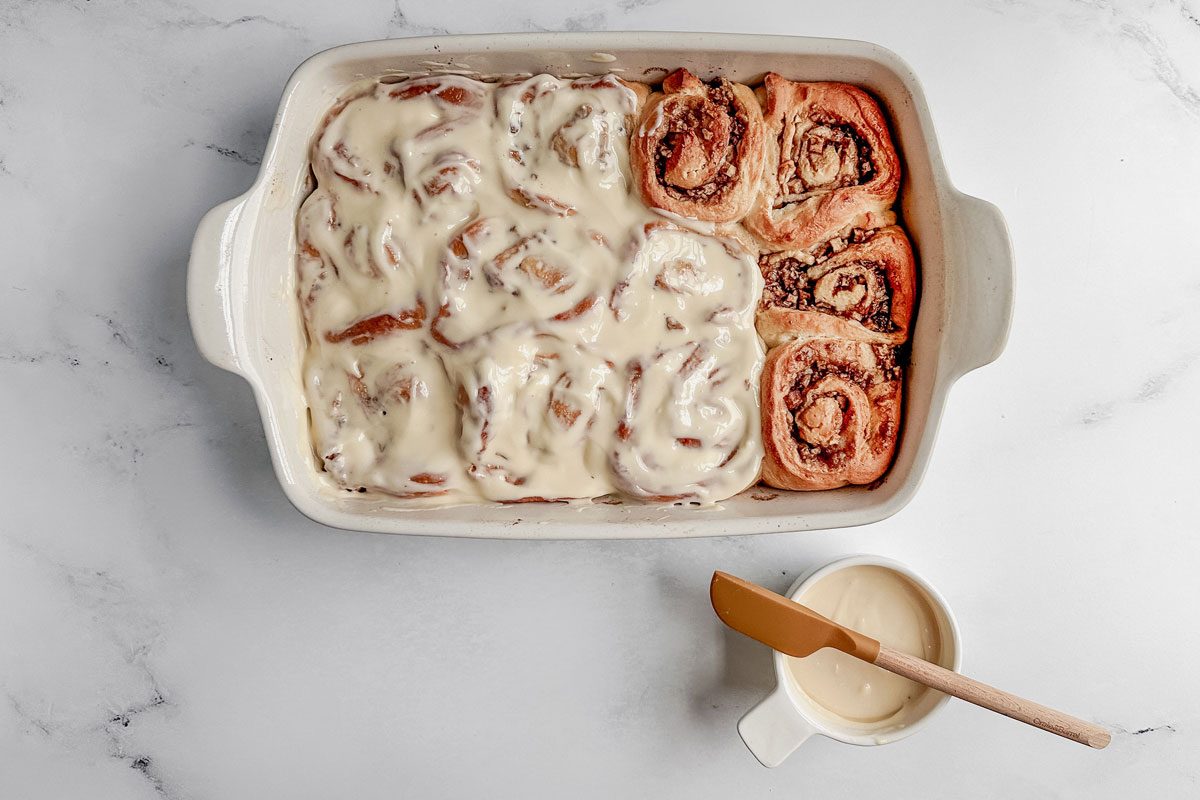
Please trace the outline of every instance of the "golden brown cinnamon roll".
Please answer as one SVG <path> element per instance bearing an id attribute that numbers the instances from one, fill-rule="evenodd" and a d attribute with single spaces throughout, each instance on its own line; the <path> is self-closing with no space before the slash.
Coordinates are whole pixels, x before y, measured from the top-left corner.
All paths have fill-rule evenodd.
<path id="1" fill-rule="evenodd" d="M 762 427 L 765 455 L 761 480 L 770 486 L 791 490 L 815 490 L 836 488 L 848 484 L 868 484 L 882 476 L 889 466 L 899 433 L 901 402 L 901 371 L 891 346 L 840 339 L 818 338 L 790 342 L 768 352 L 762 380 Z"/>
<path id="2" fill-rule="evenodd" d="M 669 75 L 663 82 L 663 92 L 652 96 L 642 114 L 641 121 L 631 143 L 631 165 L 643 200 L 650 206 L 684 217 L 718 223 L 732 222 L 744 216 L 753 204 L 762 173 L 764 128 L 761 110 L 752 90 L 719 77 L 706 84 L 683 68 Z"/>
<path id="3" fill-rule="evenodd" d="M 850 230 L 845 238 L 834 239 L 814 255 L 801 250 L 762 254 L 758 260 L 765 281 L 757 322 L 758 331 L 769 347 L 799 336 L 836 336 L 879 343 L 902 344 L 907 338 L 915 297 L 915 265 L 911 247 L 901 227 L 893 226 L 874 231 Z"/>
<path id="4" fill-rule="evenodd" d="M 853 86 L 837 83 L 796 83 L 769 72 L 764 81 L 766 136 L 766 163 L 762 189 L 744 223 L 749 230 L 778 249 L 808 249 L 833 236 L 863 214 L 881 211 L 894 203 L 900 184 L 900 163 L 879 105 L 864 91 Z"/>

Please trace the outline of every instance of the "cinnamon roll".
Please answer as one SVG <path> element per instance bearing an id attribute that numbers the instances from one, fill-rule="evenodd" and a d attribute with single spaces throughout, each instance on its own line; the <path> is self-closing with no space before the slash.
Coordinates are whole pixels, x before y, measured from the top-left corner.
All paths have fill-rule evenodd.
<path id="1" fill-rule="evenodd" d="M 683 68 L 664 79 L 661 93 L 650 97 L 630 145 L 632 169 L 645 204 L 685 218 L 718 223 L 732 222 L 743 217 L 754 202 L 763 167 L 764 124 L 760 107 L 751 89 L 720 77 L 705 83 Z"/>
<path id="2" fill-rule="evenodd" d="M 495 93 L 495 104 L 500 137 L 497 157 L 507 193 L 517 204 L 561 218 L 578 214 L 589 193 L 580 191 L 581 186 L 600 188 L 603 193 L 625 193 L 628 151 L 624 144 L 649 89 L 643 84 L 623 81 L 612 75 L 569 81 L 542 74 L 519 83 L 502 86 Z M 597 214 L 605 212 L 602 204 L 581 210 Z"/>
<path id="3" fill-rule="evenodd" d="M 797 490 L 833 489 L 848 484 L 869 484 L 881 477 L 889 466 L 899 433 L 901 402 L 901 371 L 893 347 L 830 337 L 788 342 L 768 352 L 762 380 L 762 430 L 765 455 L 761 480 L 774 488 Z"/>
<path id="4" fill-rule="evenodd" d="M 715 325 L 728 328 L 731 339 L 745 345 L 752 339 L 737 328 L 752 316 L 762 285 L 759 273 L 748 253 L 737 241 L 706 235 L 664 221 L 646 224 L 633 243 L 624 274 L 615 285 L 608 299 L 611 314 L 622 329 L 637 337 L 636 344 L 644 347 L 643 335 L 652 334 L 659 345 L 672 346 L 694 340 L 695 333 Z"/>
<path id="5" fill-rule="evenodd" d="M 844 237 L 828 243 L 815 256 L 802 250 L 760 254 L 759 263 L 765 281 L 757 322 L 758 331 L 769 347 L 798 336 L 834 336 L 897 345 L 906 341 L 915 298 L 915 266 L 911 247 L 901 227 L 893 226 L 873 231 L 853 229 Z"/>
<path id="6" fill-rule="evenodd" d="M 389 224 L 377 230 L 362 224 L 351 225 L 338 217 L 336 195 L 326 190 L 319 190 L 305 202 L 300 214 L 298 229 L 300 244 L 297 262 L 302 287 L 302 307 L 306 331 L 310 341 L 319 340 L 334 344 L 362 345 L 379 338 L 424 327 L 429 312 L 424 297 L 429 296 L 428 282 L 419 278 L 416 269 L 406 257 Z"/>
<path id="7" fill-rule="evenodd" d="M 459 449 L 474 489 L 485 499 L 503 502 L 559 500 L 603 494 L 608 490 L 602 452 L 592 438 L 595 424 L 611 425 L 612 401 L 607 399 L 607 384 L 614 369 L 603 359 L 545 333 L 510 329 L 489 334 L 486 344 L 471 358 L 447 360 L 457 388 L 457 403 L 462 416 Z"/>
<path id="8" fill-rule="evenodd" d="M 694 501 L 711 502 L 729 497 L 756 481 L 762 457 L 753 410 L 737 400 L 742 392 L 740 370 L 722 356 L 718 342 L 703 340 L 670 349 L 658 349 L 649 355 L 631 360 L 625 367 L 626 393 L 610 458 L 614 485 L 624 494 L 656 502 Z"/>
<path id="9" fill-rule="evenodd" d="M 453 448 L 456 425 L 453 394 L 441 363 L 414 338 L 412 346 L 395 349 L 386 341 L 362 347 L 345 345 L 325 350 L 325 365 L 307 364 L 305 377 L 311 405 L 311 422 L 315 450 L 324 470 L 342 487 L 354 491 L 372 491 L 407 499 L 439 497 L 464 488 L 465 475 Z"/>
<path id="10" fill-rule="evenodd" d="M 851 85 L 835 83 L 796 83 L 769 72 L 764 81 L 766 136 L 766 165 L 761 190 L 743 224 L 775 249 L 808 249 L 832 237 L 863 214 L 882 211 L 894 202 L 900 185 L 900 163 L 879 105 L 864 91 Z"/>
<path id="11" fill-rule="evenodd" d="M 411 139 L 430 141 L 478 116 L 483 106 L 485 86 L 478 82 L 457 75 L 415 78 L 396 84 L 380 84 L 344 99 L 327 116 L 322 129 L 314 143 L 311 162 L 319 184 L 376 196 L 386 192 L 402 193 L 407 187 L 404 173 L 403 155 L 392 148 L 380 148 L 376 146 L 381 136 L 386 140 L 408 134 L 406 114 L 364 115 L 356 112 L 390 102 L 416 101 L 411 120 L 421 126 Z M 420 112 L 429 109 L 435 121 L 430 125 L 428 117 L 422 120 Z M 364 129 L 364 123 L 377 123 L 372 129 Z"/>
<path id="12" fill-rule="evenodd" d="M 431 336 L 441 345 L 454 350 L 489 332 L 508 325 L 550 324 L 574 320 L 601 304 L 601 288 L 608 262 L 616 263 L 606 244 L 580 231 L 542 229 L 522 237 L 500 219 L 488 217 L 473 221 L 452 240 L 442 263 L 443 279 L 439 307 L 431 326 Z"/>

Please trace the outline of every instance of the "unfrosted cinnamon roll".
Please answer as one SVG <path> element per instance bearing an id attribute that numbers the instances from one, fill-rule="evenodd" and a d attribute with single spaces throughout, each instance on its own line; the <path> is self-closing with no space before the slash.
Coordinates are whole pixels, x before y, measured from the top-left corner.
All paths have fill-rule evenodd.
<path id="1" fill-rule="evenodd" d="M 800 250 L 761 254 L 759 262 L 764 279 L 764 289 L 757 321 L 758 331 L 769 347 L 799 336 L 835 336 L 881 343 L 900 344 L 906 341 L 915 298 L 915 266 L 911 247 L 901 227 L 893 226 L 874 231 L 853 229 L 844 237 L 829 242 L 816 256 Z"/>
<path id="2" fill-rule="evenodd" d="M 744 216 L 753 204 L 763 168 L 764 117 L 752 90 L 719 77 L 706 84 L 683 68 L 664 79 L 661 94 L 652 95 L 646 106 L 630 146 L 632 169 L 643 199 L 650 206 L 683 217 L 718 223 L 734 222 Z"/>
<path id="3" fill-rule="evenodd" d="M 896 364 L 895 351 L 891 346 L 831 338 L 819 338 L 787 343 L 768 352 L 762 380 L 762 428 L 765 457 L 761 479 L 770 486 L 791 490 L 826 490 L 849 484 L 869 484 L 882 476 L 890 463 L 899 432 L 901 403 L 901 368 Z"/>
<path id="4" fill-rule="evenodd" d="M 894 203 L 900 184 L 900 163 L 879 105 L 864 91 L 844 83 L 796 83 L 769 72 L 764 80 L 766 135 L 766 161 L 762 189 L 742 224 L 777 249 L 807 249 L 835 235 L 862 214 L 880 211 Z"/>

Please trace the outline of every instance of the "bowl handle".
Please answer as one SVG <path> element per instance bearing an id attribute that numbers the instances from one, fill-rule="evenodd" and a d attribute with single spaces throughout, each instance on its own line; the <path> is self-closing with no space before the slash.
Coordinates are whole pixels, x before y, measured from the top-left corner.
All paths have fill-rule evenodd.
<path id="1" fill-rule="evenodd" d="M 200 222 L 192 244 L 188 269 L 187 292 L 188 311 L 194 338 L 203 356 L 212 364 L 237 373 L 239 365 L 235 341 L 235 324 L 231 294 L 236 230 L 246 198 L 242 196 L 225 202 L 208 211 Z"/>
<path id="2" fill-rule="evenodd" d="M 959 192 L 954 206 L 948 256 L 952 263 L 962 265 L 962 279 L 957 282 L 949 306 L 952 317 L 948 326 L 958 341 L 954 370 L 958 377 L 994 361 L 1003 350 L 1009 334 L 1013 311 L 1013 251 L 1006 223 L 1000 210 L 994 204 Z"/>
<path id="3" fill-rule="evenodd" d="M 776 690 L 743 716 L 738 724 L 738 731 L 743 741 L 754 756 L 766 767 L 773 768 L 780 764 L 817 731 L 797 711 L 785 688 L 781 683 Z"/>

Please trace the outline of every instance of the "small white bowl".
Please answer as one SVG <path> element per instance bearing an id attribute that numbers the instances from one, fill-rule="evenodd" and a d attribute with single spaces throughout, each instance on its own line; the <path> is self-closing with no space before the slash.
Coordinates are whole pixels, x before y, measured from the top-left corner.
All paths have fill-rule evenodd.
<path id="1" fill-rule="evenodd" d="M 775 651 L 774 662 L 777 679 L 777 688 L 743 717 L 738 724 L 738 731 L 747 747 L 764 766 L 776 767 L 808 739 L 816 733 L 847 744 L 870 746 L 898 741 L 912 735 L 927 725 L 932 715 L 949 701 L 949 696 L 933 690 L 925 692 L 901 722 L 886 726 L 863 725 L 842 720 L 815 706 L 813 702 L 796 684 L 787 665 L 788 656 Z M 903 575 L 925 593 L 937 617 L 942 641 L 942 664 L 956 671 L 961 669 L 961 637 L 957 622 L 944 598 L 927 582 L 907 566 L 887 558 L 869 555 L 857 555 L 839 559 L 810 571 L 798 579 L 788 591 L 788 598 L 797 599 L 812 585 L 833 572 L 853 566 L 868 565 L 884 567 Z"/>

